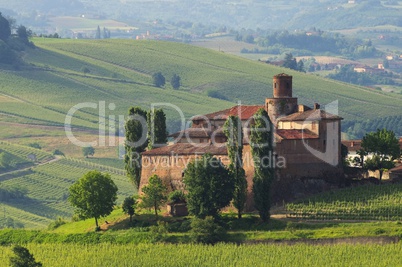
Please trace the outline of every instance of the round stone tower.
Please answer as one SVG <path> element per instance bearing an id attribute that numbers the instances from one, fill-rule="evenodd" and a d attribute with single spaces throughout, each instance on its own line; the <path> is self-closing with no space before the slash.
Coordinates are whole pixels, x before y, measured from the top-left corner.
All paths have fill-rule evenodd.
<path id="1" fill-rule="evenodd" d="M 265 107 L 273 124 L 276 125 L 276 120 L 281 117 L 289 115 L 297 111 L 298 103 L 297 98 L 292 98 L 292 76 L 283 73 L 273 76 L 273 98 L 267 98 L 265 103 Z"/>

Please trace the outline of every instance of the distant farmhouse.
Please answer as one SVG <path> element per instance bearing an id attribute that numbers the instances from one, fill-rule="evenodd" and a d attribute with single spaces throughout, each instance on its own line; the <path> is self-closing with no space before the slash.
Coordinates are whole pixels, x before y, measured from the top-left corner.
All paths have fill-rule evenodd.
<path id="1" fill-rule="evenodd" d="M 309 107 L 298 103 L 298 99 L 292 96 L 292 76 L 282 73 L 273 77 L 273 97 L 265 99 L 264 105 L 239 105 L 231 108 L 192 118 L 192 127 L 171 135 L 176 141 L 172 144 L 147 151 L 142 154 L 142 171 L 140 188 L 147 184 L 150 176 L 155 174 L 162 178 L 166 184 L 170 185 L 172 190 L 184 189 L 183 178 L 184 171 L 188 162 L 204 154 L 209 153 L 219 158 L 223 164 L 228 165 L 229 161 L 225 142 L 227 141 L 226 137 L 223 132 L 223 126 L 226 120 L 230 115 L 237 116 L 241 119 L 244 135 L 243 146 L 243 165 L 246 172 L 249 193 L 251 192 L 254 169 L 252 161 L 249 139 L 250 133 L 250 127 L 253 123 L 253 115 L 260 109 L 266 109 L 274 126 L 274 141 L 275 147 L 273 155 L 266 155 L 272 158 L 276 168 L 276 190 L 281 187 L 286 193 L 293 194 L 287 186 L 298 180 L 325 178 L 339 178 L 342 173 L 341 160 L 341 117 L 328 113 L 320 108 L 319 104 Z M 252 200 L 250 196 L 246 208 L 252 209 Z"/>

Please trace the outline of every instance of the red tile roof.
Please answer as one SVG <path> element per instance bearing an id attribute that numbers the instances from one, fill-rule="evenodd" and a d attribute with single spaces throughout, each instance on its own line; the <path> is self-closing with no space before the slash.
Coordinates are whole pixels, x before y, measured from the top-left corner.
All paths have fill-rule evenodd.
<path id="1" fill-rule="evenodd" d="M 320 137 L 316 134 L 312 132 L 307 130 L 287 129 L 279 129 L 281 130 L 276 130 L 276 134 L 280 137 L 280 139 L 294 140 L 299 139 L 315 139 Z"/>
<path id="2" fill-rule="evenodd" d="M 197 155 L 195 154 L 201 155 L 207 153 L 214 155 L 227 155 L 227 149 L 225 144 L 220 144 L 220 146 L 207 143 L 198 143 L 194 144 L 186 143 L 177 143 L 175 144 L 166 146 L 158 148 L 153 149 L 142 153 L 143 156 L 171 155 Z"/>
<path id="3" fill-rule="evenodd" d="M 242 120 L 247 120 L 253 116 L 259 109 L 264 108 L 264 106 L 260 105 L 238 105 L 231 108 L 204 115 L 194 117 L 193 120 L 205 120 L 205 118 L 209 119 L 210 120 L 225 120 L 230 116 L 237 116 Z"/>
<path id="4" fill-rule="evenodd" d="M 204 128 L 200 127 L 196 127 L 198 128 L 189 128 L 183 131 L 177 132 L 170 135 L 169 136 L 169 137 L 173 137 L 175 138 L 181 135 L 184 137 L 203 138 L 209 138 L 214 132 L 215 136 L 225 136 L 222 128 L 217 129 L 212 131 L 213 130 L 208 130 Z"/>

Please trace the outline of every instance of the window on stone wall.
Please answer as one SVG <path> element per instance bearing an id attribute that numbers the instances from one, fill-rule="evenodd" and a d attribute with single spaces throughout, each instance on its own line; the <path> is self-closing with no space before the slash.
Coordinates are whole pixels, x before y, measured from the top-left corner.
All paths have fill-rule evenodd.
<path id="1" fill-rule="evenodd" d="M 276 90 L 277 86 L 277 83 L 274 83 L 274 87 Z"/>

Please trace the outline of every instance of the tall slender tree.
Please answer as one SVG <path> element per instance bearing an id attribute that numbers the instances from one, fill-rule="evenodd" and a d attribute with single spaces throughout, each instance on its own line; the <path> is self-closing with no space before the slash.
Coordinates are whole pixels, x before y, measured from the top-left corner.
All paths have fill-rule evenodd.
<path id="1" fill-rule="evenodd" d="M 95 36 L 95 39 L 101 39 L 101 31 L 99 25 L 98 25 Z"/>
<path id="2" fill-rule="evenodd" d="M 168 136 L 166 124 L 166 116 L 163 110 L 161 109 L 154 109 L 149 112 L 148 113 L 148 141 L 149 141 L 148 145 L 148 149 L 154 149 L 152 148 L 163 146 L 167 141 L 167 136 Z"/>
<path id="3" fill-rule="evenodd" d="M 6 42 L 7 40 L 11 35 L 11 29 L 9 21 L 4 17 L 2 15 L 0 11 L 0 39 Z"/>
<path id="4" fill-rule="evenodd" d="M 243 131 L 240 119 L 234 116 L 230 116 L 227 120 L 224 125 L 224 132 L 227 138 L 227 147 L 228 155 L 230 160 L 229 171 L 230 176 L 232 177 L 234 181 L 233 204 L 238 211 L 238 218 L 241 219 L 247 197 L 247 182 L 243 165 L 242 152 L 243 154 Z"/>
<path id="5" fill-rule="evenodd" d="M 270 193 L 272 181 L 274 180 L 273 148 L 272 131 L 273 127 L 268 115 L 264 109 L 260 109 L 253 117 L 254 123 L 251 129 L 251 140 L 250 140 L 254 165 L 253 190 L 255 208 L 258 210 L 260 217 L 264 222 L 268 221 L 270 214 Z"/>
<path id="6" fill-rule="evenodd" d="M 127 172 L 127 175 L 132 183 L 138 188 L 140 183 L 141 173 L 141 153 L 144 152 L 148 144 L 147 135 L 147 112 L 139 107 L 132 107 L 129 111 L 129 117 L 125 125 L 125 135 L 126 139 L 125 148 L 126 153 L 125 156 L 125 168 Z"/>

